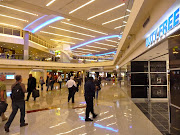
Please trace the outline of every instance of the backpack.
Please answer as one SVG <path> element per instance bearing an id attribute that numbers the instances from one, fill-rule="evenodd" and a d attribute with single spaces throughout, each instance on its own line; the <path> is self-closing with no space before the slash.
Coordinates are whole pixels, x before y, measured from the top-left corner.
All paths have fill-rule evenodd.
<path id="1" fill-rule="evenodd" d="M 20 83 L 17 83 L 12 89 L 11 98 L 13 101 L 17 101 L 24 100 L 24 94 L 21 86 Z"/>

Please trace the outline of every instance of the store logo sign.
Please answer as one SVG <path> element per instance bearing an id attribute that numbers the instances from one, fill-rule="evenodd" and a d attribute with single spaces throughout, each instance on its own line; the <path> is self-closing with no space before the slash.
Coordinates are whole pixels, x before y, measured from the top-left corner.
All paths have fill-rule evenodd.
<path id="1" fill-rule="evenodd" d="M 174 11 L 176 12 L 171 13 L 170 16 L 169 16 L 157 27 L 155 29 L 146 39 L 146 47 L 151 47 L 156 43 L 160 41 L 164 38 L 170 34 L 167 33 L 171 33 L 169 32 L 173 30 L 173 28 L 175 28 L 180 22 L 180 8 L 179 8 Z"/>

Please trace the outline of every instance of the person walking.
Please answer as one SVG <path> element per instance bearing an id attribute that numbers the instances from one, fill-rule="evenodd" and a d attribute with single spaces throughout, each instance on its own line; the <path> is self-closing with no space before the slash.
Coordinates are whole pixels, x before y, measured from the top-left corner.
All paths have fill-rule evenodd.
<path id="1" fill-rule="evenodd" d="M 59 84 L 59 88 L 61 89 L 62 80 L 62 76 L 60 74 L 57 80 L 59 81 L 57 81 Z"/>
<path id="2" fill-rule="evenodd" d="M 74 77 L 72 76 L 71 75 L 70 80 L 67 81 L 66 85 L 68 88 L 69 92 L 68 99 L 68 103 L 72 97 L 72 103 L 74 103 L 74 97 L 76 90 L 77 85 L 76 84 L 74 80 L 73 81 Z"/>
<path id="3" fill-rule="evenodd" d="M 44 79 L 41 75 L 39 82 L 41 86 L 41 91 L 43 91 L 43 85 L 45 84 Z"/>
<path id="4" fill-rule="evenodd" d="M 8 102 L 5 100 L 7 100 L 6 89 L 6 85 L 4 83 L 5 79 L 6 79 L 4 75 L 0 75 L 0 102 L 6 102 L 4 103 Z M 7 118 L 3 112 L 1 115 L 2 121 L 6 121 L 7 119 Z"/>
<path id="5" fill-rule="evenodd" d="M 93 120 L 89 118 L 89 113 L 91 112 L 93 116 L 93 118 L 96 118 L 97 116 L 98 115 L 94 113 L 93 100 L 93 99 L 95 96 L 95 85 L 93 81 L 93 77 L 89 77 L 87 82 L 85 84 L 85 93 L 84 93 L 86 104 L 86 114 L 85 121 L 93 121 Z"/>
<path id="6" fill-rule="evenodd" d="M 94 81 L 95 87 L 95 93 L 96 97 L 95 95 L 96 99 L 98 99 L 98 93 L 101 88 L 100 85 L 100 83 L 97 77 L 96 76 Z"/>
<path id="7" fill-rule="evenodd" d="M 33 91 L 34 90 L 36 89 L 36 80 L 33 76 L 32 78 L 32 74 L 29 74 L 28 85 L 27 84 L 28 88 L 27 89 L 28 93 L 26 101 L 29 101 L 29 98 L 31 94 Z M 36 99 L 36 97 L 34 97 L 34 102 Z"/>
<path id="8" fill-rule="evenodd" d="M 20 75 L 16 75 L 15 80 L 16 78 L 16 82 L 12 85 L 11 90 L 12 88 L 11 100 L 12 98 L 12 112 L 7 122 L 4 127 L 5 131 L 8 132 L 9 132 L 9 128 L 11 124 L 15 117 L 18 110 L 19 108 L 20 110 L 20 116 L 21 114 L 20 119 L 20 127 L 27 126 L 28 124 L 29 123 L 25 123 L 25 103 L 24 99 L 26 90 L 25 87 L 25 86 L 22 82 L 22 76 Z"/>

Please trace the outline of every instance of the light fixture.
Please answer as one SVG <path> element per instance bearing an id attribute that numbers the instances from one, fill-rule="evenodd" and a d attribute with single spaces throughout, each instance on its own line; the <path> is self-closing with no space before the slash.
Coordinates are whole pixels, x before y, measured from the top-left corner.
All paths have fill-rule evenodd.
<path id="1" fill-rule="evenodd" d="M 23 30 L 29 30 L 27 28 L 31 25 L 38 21 L 39 20 L 40 20 L 45 17 L 49 15 L 45 15 L 41 17 L 28 24 Z"/>
<path id="2" fill-rule="evenodd" d="M 57 0 L 52 0 L 45 6 L 49 6 Z"/>
<path id="3" fill-rule="evenodd" d="M 29 12 L 18 9 L 7 6 L 3 5 L 0 4 L 0 7 L 8 8 L 9 9 L 21 12 L 32 15 L 37 16 L 39 15 Z"/>
<path id="4" fill-rule="evenodd" d="M 0 14 L 0 16 L 1 16 L 13 19 L 21 21 L 28 22 L 28 21 L 23 19 L 10 16 L 4 15 L 5 14 Z"/>
<path id="5" fill-rule="evenodd" d="M 82 46 L 93 43 L 97 41 L 99 41 L 107 39 L 119 37 L 119 35 L 110 35 L 112 36 L 107 36 L 95 39 L 81 44 L 73 47 L 70 49 L 75 49 Z"/>
<path id="6" fill-rule="evenodd" d="M 64 22 L 62 21 L 61 23 L 65 24 L 79 28 L 86 30 L 87 30 L 101 34 L 105 35 L 109 35 L 106 33 L 95 30 L 84 27 L 70 23 Z"/>
<path id="7" fill-rule="evenodd" d="M 96 17 L 108 12 L 109 12 L 115 9 L 125 5 L 125 3 L 119 5 L 104 11 L 95 15 L 88 18 L 87 20 L 89 20 Z"/>
<path id="8" fill-rule="evenodd" d="M 95 37 L 95 36 L 82 33 L 77 32 L 64 29 L 56 27 L 50 26 L 48 27 L 56 29 L 69 32 L 77 34 L 91 37 Z"/>
<path id="9" fill-rule="evenodd" d="M 42 33 L 46 33 L 47 34 L 59 36 L 69 38 L 80 40 L 84 41 L 84 39 L 77 38 L 64 35 L 57 34 L 43 31 L 39 31 Z"/>
<path id="10" fill-rule="evenodd" d="M 0 23 L 0 25 L 9 26 L 10 27 L 19 28 L 21 27 L 9 24 L 4 23 Z"/>
<path id="11" fill-rule="evenodd" d="M 122 22 L 126 24 L 128 22 L 124 21 Z"/>
<path id="12" fill-rule="evenodd" d="M 118 46 L 108 44 L 97 42 L 94 43 L 103 45 L 107 46 L 116 47 Z"/>
<path id="13" fill-rule="evenodd" d="M 113 29 L 116 29 L 121 28 L 126 26 L 127 25 L 123 25 L 121 26 L 116 27 Z"/>
<path id="14" fill-rule="evenodd" d="M 116 51 L 112 51 L 114 52 L 110 52 L 101 54 L 97 54 L 94 56 L 101 56 L 105 55 L 114 54 L 116 53 Z"/>
<path id="15" fill-rule="evenodd" d="M 100 52 L 100 51 L 88 49 L 81 48 L 77 48 L 77 49 L 90 51 L 96 52 Z"/>
<path id="16" fill-rule="evenodd" d="M 50 40 L 59 42 L 71 44 L 75 44 L 76 43 L 66 41 L 60 40 L 50 39 Z"/>
<path id="17" fill-rule="evenodd" d="M 111 40 L 106 39 L 106 41 L 112 42 L 115 43 L 119 43 L 119 42 Z"/>
<path id="18" fill-rule="evenodd" d="M 69 14 L 73 13 L 78 10 L 82 8 L 95 1 L 96 0 L 92 0 L 88 2 L 75 9 L 70 12 L 69 13 Z"/>
<path id="19" fill-rule="evenodd" d="M 127 9 L 126 10 L 126 11 L 131 12 L 131 10 Z"/>
<path id="20" fill-rule="evenodd" d="M 33 33 L 34 33 L 40 29 L 50 24 L 59 20 L 61 20 L 65 18 L 63 17 L 60 16 L 53 18 L 41 24 L 31 31 Z"/>
<path id="21" fill-rule="evenodd" d="M 87 47 L 96 48 L 104 50 L 108 50 L 109 49 L 105 48 L 93 46 L 86 45 Z"/>
<path id="22" fill-rule="evenodd" d="M 130 15 L 127 15 L 120 17 L 106 22 L 105 22 L 101 24 L 103 25 L 116 21 L 124 18 L 129 16 Z"/>

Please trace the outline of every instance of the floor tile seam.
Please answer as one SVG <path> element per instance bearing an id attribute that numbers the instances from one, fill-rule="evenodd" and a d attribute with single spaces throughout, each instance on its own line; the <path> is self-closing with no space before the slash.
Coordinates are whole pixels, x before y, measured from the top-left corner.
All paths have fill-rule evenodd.
<path id="1" fill-rule="evenodd" d="M 152 118 L 153 118 L 161 125 L 166 129 L 160 122 L 156 119 L 148 112 L 148 114 L 150 114 Z M 152 124 L 156 126 L 157 129 L 157 127 L 145 114 L 139 109 L 151 122 Z M 140 106 L 142 107 L 141 103 Z M 159 128 L 158 130 L 160 131 Z M 146 109 L 145 108 L 145 110 L 146 110 Z"/>
<path id="2" fill-rule="evenodd" d="M 158 110 L 157 112 L 169 122 L 169 119 L 168 119 L 162 115 Z"/>
<path id="3" fill-rule="evenodd" d="M 162 124 L 154 117 L 150 114 L 152 118 L 154 118 L 160 125 L 161 126 L 162 125 L 166 130 L 166 127 Z M 158 126 L 155 124 L 148 118 L 156 127 Z"/>

